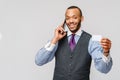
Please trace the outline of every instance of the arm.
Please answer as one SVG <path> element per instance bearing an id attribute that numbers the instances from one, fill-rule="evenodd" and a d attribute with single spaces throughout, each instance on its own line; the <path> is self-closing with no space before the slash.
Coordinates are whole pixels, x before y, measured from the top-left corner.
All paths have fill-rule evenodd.
<path id="1" fill-rule="evenodd" d="M 35 63 L 40 66 L 47 63 L 53 59 L 58 46 L 58 44 L 59 40 L 63 38 L 66 34 L 66 33 L 62 27 L 64 25 L 61 25 L 55 29 L 55 31 L 53 39 L 52 38 L 51 42 L 48 43 L 44 46 L 46 47 L 41 48 L 38 52 L 35 58 Z"/>
<path id="2" fill-rule="evenodd" d="M 40 66 L 41 66 L 51 61 L 54 57 L 54 55 L 58 45 L 58 43 L 56 44 L 50 44 L 50 42 L 48 42 L 45 46 L 38 51 L 35 57 L 35 63 Z"/>
<path id="3" fill-rule="evenodd" d="M 91 56 L 94 61 L 96 69 L 101 72 L 104 73 L 108 73 L 110 70 L 112 66 L 112 59 L 109 53 L 109 52 L 111 45 L 112 44 L 106 45 L 109 44 L 105 42 L 107 41 L 102 41 L 101 39 L 101 43 L 98 41 L 94 41 L 90 40 L 89 45 L 89 49 L 88 47 L 89 51 L 89 52 Z M 101 44 L 105 43 L 104 44 L 104 45 Z M 110 48 L 107 48 L 108 47 Z"/>

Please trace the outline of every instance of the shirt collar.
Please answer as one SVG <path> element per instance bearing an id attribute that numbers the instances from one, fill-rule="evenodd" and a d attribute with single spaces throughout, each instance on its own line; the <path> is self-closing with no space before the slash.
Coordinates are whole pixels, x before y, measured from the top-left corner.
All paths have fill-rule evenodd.
<path id="1" fill-rule="evenodd" d="M 80 36 L 81 36 L 81 35 L 83 31 L 80 29 L 74 34 Z M 70 36 L 72 33 L 70 30 L 67 30 L 67 36 Z"/>

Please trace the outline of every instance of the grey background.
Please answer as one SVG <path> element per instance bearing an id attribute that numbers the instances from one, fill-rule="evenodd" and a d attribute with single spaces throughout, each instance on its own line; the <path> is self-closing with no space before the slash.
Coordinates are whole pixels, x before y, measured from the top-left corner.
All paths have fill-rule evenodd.
<path id="1" fill-rule="evenodd" d="M 120 63 L 119 65 L 120 57 L 120 50 L 119 52 L 120 44 L 120 39 L 119 35 L 120 33 L 119 29 L 120 25 L 120 12 L 119 5 L 120 1 L 118 0 L 0 0 L 0 80 L 52 80 L 54 68 L 54 60 L 46 65 L 40 66 L 35 65 L 35 56 L 38 50 L 45 45 L 47 41 L 53 37 L 54 29 L 63 22 L 64 18 L 64 14 L 67 7 L 74 5 L 78 6 L 82 9 L 83 13 L 85 19 L 83 23 L 82 22 L 83 29 L 92 34 L 99 34 L 105 37 L 106 37 L 110 38 L 112 42 L 111 55 L 113 59 L 113 66 L 111 70 L 108 74 L 103 74 L 97 71 L 95 68 L 94 64 L 92 63 L 91 71 L 91 75 L 90 76 L 91 80 L 113 80 L 120 79 L 119 77 L 120 71 Z"/>

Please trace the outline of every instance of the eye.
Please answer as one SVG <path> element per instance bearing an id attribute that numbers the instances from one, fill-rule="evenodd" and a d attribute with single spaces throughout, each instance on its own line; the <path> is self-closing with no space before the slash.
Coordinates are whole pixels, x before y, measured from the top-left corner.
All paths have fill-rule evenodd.
<path id="1" fill-rule="evenodd" d="M 77 17 L 74 17 L 74 19 L 77 19 Z"/>

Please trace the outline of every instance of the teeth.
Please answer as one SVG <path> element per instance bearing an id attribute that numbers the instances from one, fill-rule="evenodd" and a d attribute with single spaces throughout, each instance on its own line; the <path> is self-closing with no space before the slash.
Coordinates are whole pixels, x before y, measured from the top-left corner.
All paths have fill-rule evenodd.
<path id="1" fill-rule="evenodd" d="M 75 25 L 70 25 L 72 27 Z"/>
<path id="2" fill-rule="evenodd" d="M 73 24 L 69 25 L 72 26 L 73 26 Z"/>
<path id="3" fill-rule="evenodd" d="M 70 26 L 74 26 L 74 24 L 70 24 Z"/>

